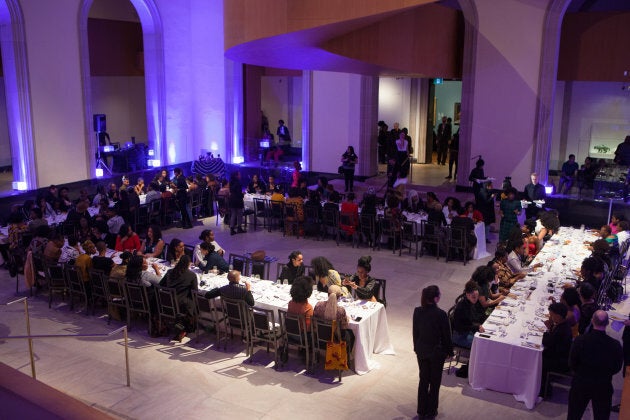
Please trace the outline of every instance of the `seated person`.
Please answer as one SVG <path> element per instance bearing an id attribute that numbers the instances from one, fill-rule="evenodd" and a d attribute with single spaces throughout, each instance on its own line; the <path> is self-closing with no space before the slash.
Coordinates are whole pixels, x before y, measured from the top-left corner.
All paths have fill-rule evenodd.
<path id="1" fill-rule="evenodd" d="M 495 279 L 496 276 L 493 268 L 487 265 L 483 265 L 476 268 L 471 277 L 471 280 L 477 283 L 479 290 L 479 296 L 478 301 L 485 313 L 488 313 L 487 308 L 493 308 L 505 299 L 505 295 L 498 293 L 493 293 L 491 290 L 491 285 Z"/>
<path id="2" fill-rule="evenodd" d="M 244 300 L 248 306 L 253 307 L 255 303 L 254 298 L 251 292 L 251 285 L 247 280 L 245 283 L 245 287 L 241 287 L 240 282 L 241 273 L 236 270 L 228 271 L 227 277 L 229 282 L 228 285 L 222 286 L 219 290 L 220 295 L 227 298 L 234 299 Z"/>
<path id="3" fill-rule="evenodd" d="M 316 190 L 325 201 L 328 197 L 329 193 L 327 189 L 328 184 L 328 180 L 326 176 L 322 176 L 318 178 L 317 182 L 317 186 Z"/>
<path id="4" fill-rule="evenodd" d="M 164 250 L 165 244 L 164 240 L 162 239 L 162 235 L 160 227 L 156 225 L 150 225 L 147 231 L 146 239 L 142 243 L 141 248 L 138 254 L 144 256 L 148 258 L 161 258 Z"/>
<path id="5" fill-rule="evenodd" d="M 537 248 L 541 250 L 544 241 L 548 240 L 551 236 L 558 232 L 560 225 L 559 220 L 555 211 L 544 211 L 540 212 L 534 229 L 534 234 L 538 240 L 538 244 Z"/>
<path id="6" fill-rule="evenodd" d="M 317 283 L 317 289 L 321 292 L 328 292 L 328 288 L 331 286 L 341 286 L 341 279 L 339 273 L 334 268 L 331 262 L 324 257 L 316 257 L 311 260 L 311 265 L 315 280 Z M 345 286 L 342 290 L 344 296 L 349 295 Z"/>
<path id="7" fill-rule="evenodd" d="M 273 201 L 280 202 L 284 202 L 285 200 L 284 194 L 281 192 L 281 188 L 280 185 L 275 185 L 274 189 L 270 191 L 272 191 L 272 192 L 270 200 Z"/>
<path id="8" fill-rule="evenodd" d="M 548 330 L 543 334 L 542 343 L 544 348 L 543 351 L 542 375 L 540 395 L 544 397 L 544 384 L 546 380 L 547 372 L 551 371 L 558 372 L 567 372 L 569 369 L 568 364 L 569 354 L 572 342 L 572 336 L 571 329 L 566 320 L 567 312 L 566 306 L 560 303 L 552 303 L 549 307 L 549 319 L 544 322 Z"/>
<path id="9" fill-rule="evenodd" d="M 130 259 L 133 254 L 127 251 L 125 251 L 120 254 L 121 264 L 116 264 L 111 268 L 109 276 L 112 280 L 123 281 L 126 277 L 126 270 Z"/>
<path id="10" fill-rule="evenodd" d="M 78 256 L 82 253 L 81 248 L 75 235 L 69 235 L 67 239 L 67 245 L 65 241 L 61 251 L 61 255 L 59 259 L 59 263 L 74 262 Z"/>
<path id="11" fill-rule="evenodd" d="M 483 214 L 478 210 L 476 208 L 475 204 L 471 201 L 465 203 L 464 207 L 465 211 L 465 216 L 470 218 L 472 219 L 474 223 L 483 222 Z"/>
<path id="12" fill-rule="evenodd" d="M 623 213 L 612 213 L 609 225 L 611 229 L 611 233 L 613 234 L 617 234 L 619 230 L 619 222 L 627 220 L 625 219 L 625 215 Z"/>
<path id="13" fill-rule="evenodd" d="M 351 192 L 347 194 L 347 200 L 341 204 L 341 208 L 340 213 L 348 217 L 349 224 L 342 224 L 340 219 L 340 228 L 349 235 L 353 235 L 358 229 L 359 225 L 359 209 L 358 205 L 354 202 L 355 198 L 355 194 Z"/>
<path id="14" fill-rule="evenodd" d="M 613 234 L 611 229 L 609 225 L 603 225 L 600 230 L 600 236 L 601 238 L 606 240 L 611 247 L 617 248 L 618 246 L 618 242 L 617 235 Z"/>
<path id="15" fill-rule="evenodd" d="M 146 258 L 140 255 L 133 255 L 130 259 L 126 272 L 126 281 L 136 284 L 143 285 L 147 287 L 159 285 L 162 278 L 162 272 L 157 262 L 152 264 L 153 271 L 148 270 L 149 266 Z"/>
<path id="16" fill-rule="evenodd" d="M 214 250 L 214 246 L 205 242 L 199 244 L 199 256 L 196 252 L 194 255 L 194 263 L 205 273 L 216 268 L 219 273 L 224 273 L 229 271 L 229 264 L 225 259 Z M 202 257 L 198 259 L 200 255 Z"/>
<path id="17" fill-rule="evenodd" d="M 339 202 L 341 198 L 340 194 L 337 192 L 333 190 L 329 195 L 327 200 L 325 204 L 324 202 L 323 208 L 323 212 L 330 211 L 338 211 L 339 209 Z M 330 183 L 329 186 L 331 185 Z"/>
<path id="18" fill-rule="evenodd" d="M 70 208 L 66 219 L 65 223 L 74 225 L 75 227 L 79 227 L 79 222 L 81 218 L 86 218 L 91 221 L 91 216 L 88 211 L 89 205 L 88 201 L 80 201 L 76 206 L 76 208 Z"/>
<path id="19" fill-rule="evenodd" d="M 170 262 L 171 266 L 174 266 L 185 253 L 185 243 L 177 238 L 173 238 L 170 242 L 167 251 L 166 260 Z"/>
<path id="20" fill-rule="evenodd" d="M 160 282 L 160 285 L 165 287 L 174 288 L 177 296 L 177 300 L 181 316 L 177 320 L 175 327 L 176 331 L 174 340 L 181 341 L 186 335 L 186 333 L 193 330 L 192 320 L 194 316 L 194 311 L 193 294 L 197 292 L 198 288 L 197 275 L 189 269 L 190 263 L 190 258 L 186 255 L 182 255 L 177 264 L 170 270 L 164 276 Z"/>
<path id="21" fill-rule="evenodd" d="M 452 333 L 453 343 L 461 347 L 469 348 L 471 347 L 474 335 L 477 331 L 482 333 L 485 331 L 478 319 L 478 315 L 475 308 L 479 298 L 479 289 L 477 283 L 471 280 L 466 283 L 463 296 L 456 305 L 453 316 L 453 331 Z"/>
<path id="22" fill-rule="evenodd" d="M 88 283 L 90 282 L 89 270 L 93 268 L 93 264 L 92 255 L 96 254 L 96 249 L 94 244 L 90 240 L 86 240 L 88 241 L 83 242 L 81 246 L 85 252 L 78 255 L 75 259 L 74 267 L 77 268 L 80 277 L 83 282 Z M 85 285 L 88 293 L 91 293 L 91 283 Z"/>
<path id="23" fill-rule="evenodd" d="M 301 252 L 297 250 L 292 252 L 291 252 L 288 258 L 288 262 L 286 266 L 284 266 L 279 276 L 279 280 L 287 280 L 288 284 L 292 285 L 296 278 L 306 275 L 303 264 L 303 256 Z"/>
<path id="24" fill-rule="evenodd" d="M 120 228 L 125 222 L 122 216 L 118 215 L 118 210 L 116 206 L 109 207 L 106 211 L 107 221 L 107 225 L 110 233 L 114 235 L 118 235 Z"/>
<path id="25" fill-rule="evenodd" d="M 313 310 L 313 317 L 320 318 L 329 321 L 336 320 L 341 332 L 342 337 L 341 339 L 346 341 L 347 345 L 348 361 L 350 359 L 355 339 L 354 333 L 352 331 L 349 327 L 349 319 L 344 308 L 338 305 L 338 299 L 343 296 L 342 288 L 336 285 L 332 285 L 327 289 L 328 299 L 326 302 L 321 301 L 316 304 Z"/>
<path id="26" fill-rule="evenodd" d="M 578 274 L 580 278 L 578 281 L 577 287 L 580 288 L 582 284 L 589 283 L 593 287 L 595 291 L 599 291 L 600 286 L 602 282 L 604 275 L 604 270 L 605 270 L 603 261 L 595 257 L 587 257 L 582 262 L 580 270 Z"/>
<path id="27" fill-rule="evenodd" d="M 286 200 L 286 204 L 295 206 L 296 213 L 297 219 L 300 223 L 304 221 L 304 199 L 300 196 L 298 188 L 293 187 L 289 189 L 288 196 Z M 287 217 L 287 220 L 291 221 L 291 218 Z"/>
<path id="28" fill-rule="evenodd" d="M 459 207 L 458 210 L 458 216 L 452 218 L 450 225 L 452 229 L 461 229 L 463 230 L 467 240 L 466 245 L 466 252 L 469 257 L 471 253 L 475 247 L 477 243 L 477 238 L 474 231 L 475 229 L 475 224 L 471 218 L 466 215 L 466 209 Z"/>
<path id="29" fill-rule="evenodd" d="M 141 195 L 145 193 L 145 183 L 143 178 L 141 177 L 140 176 L 137 180 L 136 185 L 133 186 L 134 190 L 138 196 Z"/>
<path id="30" fill-rule="evenodd" d="M 31 251 L 33 255 L 41 256 L 48 242 L 51 231 L 50 227 L 47 225 L 43 225 L 38 227 L 34 233 L 34 236 L 27 248 L 27 252 Z"/>
<path id="31" fill-rule="evenodd" d="M 139 236 L 132 230 L 131 225 L 123 224 L 120 228 L 119 233 L 116 238 L 115 251 L 129 251 L 133 253 L 141 251 L 141 244 Z"/>
<path id="32" fill-rule="evenodd" d="M 523 272 L 513 273 L 507 265 L 508 255 L 506 248 L 503 246 L 498 246 L 495 252 L 495 257 L 491 262 L 496 274 L 499 284 L 499 291 L 504 295 L 508 294 L 511 287 L 518 281 L 522 279 L 527 275 Z"/>
<path id="33" fill-rule="evenodd" d="M 275 177 L 271 175 L 268 178 L 268 180 L 266 194 L 270 195 L 275 191 L 277 186 L 278 186 L 275 182 Z"/>
<path id="34" fill-rule="evenodd" d="M 264 183 L 259 178 L 258 174 L 254 174 L 251 179 L 251 181 L 248 186 L 246 191 L 250 194 L 265 194 L 266 192 L 266 187 Z"/>
<path id="35" fill-rule="evenodd" d="M 578 325 L 578 332 L 580 335 L 586 333 L 590 327 L 593 314 L 599 309 L 597 304 L 595 301 L 595 295 L 596 291 L 590 283 L 584 283 L 578 290 L 580 297 L 581 304 L 580 309 L 580 315 Z"/>
<path id="36" fill-rule="evenodd" d="M 542 263 L 538 263 L 532 266 L 532 265 L 529 266 L 522 264 L 525 259 L 525 254 L 527 249 L 527 245 L 526 241 L 522 240 L 520 246 L 514 246 L 513 250 L 509 253 L 508 257 L 507 264 L 513 273 L 526 273 L 530 272 L 535 271 L 536 268 L 542 267 Z"/>
<path id="37" fill-rule="evenodd" d="M 562 294 L 560 298 L 560 303 L 564 305 L 567 309 L 566 322 L 569 327 L 572 331 L 572 336 L 574 337 L 578 335 L 578 331 L 579 329 L 578 325 L 580 318 L 581 313 L 580 310 L 580 299 L 579 294 L 576 288 L 571 287 L 565 289 Z"/>
<path id="38" fill-rule="evenodd" d="M 403 210 L 410 212 L 416 213 L 422 209 L 423 205 L 422 201 L 419 196 L 418 192 L 411 189 L 407 191 L 407 197 L 403 201 L 402 206 Z"/>
<path id="39" fill-rule="evenodd" d="M 48 226 L 48 221 L 45 219 L 43 219 L 42 211 L 39 207 L 35 207 L 30 210 L 30 220 L 28 224 L 29 230 L 34 233 L 38 227 L 43 226 Z"/>
<path id="40" fill-rule="evenodd" d="M 345 278 L 342 284 L 348 288 L 352 292 L 356 295 L 356 298 L 376 302 L 377 300 L 374 294 L 374 288 L 377 284 L 375 279 L 369 276 L 371 269 L 371 256 L 363 256 L 358 259 L 356 273 L 354 276 Z"/>
<path id="41" fill-rule="evenodd" d="M 107 246 L 105 242 L 101 240 L 96 243 L 96 247 L 97 255 L 92 257 L 92 265 L 93 269 L 102 271 L 104 273 L 109 276 L 113 266 L 115 265 L 113 259 L 106 256 L 107 250 Z"/>
<path id="42" fill-rule="evenodd" d="M 44 260 L 47 264 L 54 265 L 58 264 L 60 258 L 62 254 L 62 249 L 64 245 L 65 241 L 63 237 L 58 232 L 53 232 L 44 250 L 43 254 Z"/>
<path id="43" fill-rule="evenodd" d="M 453 197 L 447 197 L 444 202 L 442 207 L 442 211 L 445 217 L 447 225 L 451 225 L 452 219 L 456 217 L 460 214 L 460 210 L 461 206 L 460 201 Z"/>
<path id="44" fill-rule="evenodd" d="M 105 241 L 107 248 L 114 249 L 117 235 L 109 233 L 107 224 L 103 221 L 95 221 L 91 227 L 92 233 L 90 238 L 92 242 L 97 243 L 100 241 Z"/>
<path id="45" fill-rule="evenodd" d="M 305 276 L 297 276 L 292 283 L 290 291 L 291 299 L 288 304 L 287 313 L 295 315 L 304 315 L 305 317 L 306 330 L 310 331 L 311 318 L 312 318 L 314 310 L 312 306 L 308 301 L 308 300 L 312 294 L 312 278 Z"/>
<path id="46" fill-rule="evenodd" d="M 147 187 L 147 191 L 145 199 L 145 203 L 150 203 L 153 201 L 161 199 L 161 195 L 160 188 L 159 184 L 156 182 L 151 182 Z"/>
<path id="47" fill-rule="evenodd" d="M 612 262 L 610 254 L 612 249 L 610 247 L 607 241 L 603 239 L 598 239 L 591 244 L 590 248 L 592 252 L 591 256 L 600 259 L 604 263 L 605 267 L 605 271 L 609 271 L 612 266 Z"/>

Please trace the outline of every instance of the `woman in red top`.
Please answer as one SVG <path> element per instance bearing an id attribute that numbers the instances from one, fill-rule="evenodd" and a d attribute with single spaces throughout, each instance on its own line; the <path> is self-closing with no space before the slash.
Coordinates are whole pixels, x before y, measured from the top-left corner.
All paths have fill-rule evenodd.
<path id="1" fill-rule="evenodd" d="M 465 215 L 470 218 L 476 223 L 484 221 L 482 213 L 479 210 L 475 209 L 475 206 L 473 202 L 470 201 L 465 203 L 465 208 L 466 210 Z"/>
<path id="2" fill-rule="evenodd" d="M 292 180 L 291 187 L 294 188 L 298 188 L 299 184 L 300 172 L 302 168 L 300 162 L 298 161 L 294 161 L 294 170 L 292 174 Z"/>
<path id="3" fill-rule="evenodd" d="M 133 231 L 130 225 L 124 224 L 120 228 L 119 233 L 116 238 L 115 250 L 118 251 L 130 251 L 128 252 L 140 251 L 141 247 L 141 242 L 138 235 Z"/>
<path id="4" fill-rule="evenodd" d="M 344 218 L 343 223 L 340 220 L 340 228 L 345 232 L 350 235 L 354 234 L 358 227 L 359 223 L 359 218 L 358 205 L 354 202 L 355 198 L 355 194 L 351 192 L 347 194 L 347 200 L 341 204 L 340 214 L 348 217 L 349 218 Z"/>

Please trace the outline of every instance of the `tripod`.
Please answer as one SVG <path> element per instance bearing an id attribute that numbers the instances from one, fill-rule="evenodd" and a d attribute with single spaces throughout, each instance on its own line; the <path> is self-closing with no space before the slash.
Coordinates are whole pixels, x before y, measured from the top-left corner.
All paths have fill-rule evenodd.
<path id="1" fill-rule="evenodd" d="M 96 163 L 96 168 L 100 168 L 103 169 L 108 172 L 109 175 L 113 175 L 111 170 L 106 163 L 101 157 L 101 148 L 99 140 L 99 132 L 95 132 L 97 146 Z"/>

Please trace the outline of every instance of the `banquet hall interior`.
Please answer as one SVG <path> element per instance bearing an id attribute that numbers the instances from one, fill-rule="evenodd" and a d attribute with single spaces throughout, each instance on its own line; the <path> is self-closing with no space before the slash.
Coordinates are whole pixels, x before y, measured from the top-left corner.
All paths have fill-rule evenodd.
<path id="1" fill-rule="evenodd" d="M 564 195 L 557 194 L 563 164 L 572 153 L 580 166 L 588 156 L 614 168 L 615 149 L 630 132 L 630 53 L 625 42 L 630 36 L 630 3 L 621 0 L 387 0 L 373 2 L 324 0 L 69 0 L 61 2 L 34 0 L 0 0 L 0 217 L 4 224 L 12 207 L 34 198 L 52 185 L 68 186 L 73 200 L 83 187 L 93 196 L 97 185 L 120 184 L 121 175 L 150 178 L 160 169 L 183 168 L 186 177 L 205 165 L 219 165 L 223 176 L 240 169 L 245 186 L 253 174 L 290 176 L 293 162 L 300 162 L 309 188 L 314 189 L 319 176 L 326 176 L 339 192 L 345 185 L 339 170 L 342 155 L 350 145 L 356 150 L 355 191 L 359 199 L 367 192 L 385 193 L 388 165 L 379 158 L 378 121 L 408 129 L 411 167 L 406 186 L 425 200 L 427 191 L 466 202 L 474 199 L 469 176 L 479 158 L 485 160 L 485 175 L 494 179 L 497 190 L 506 176 L 522 192 L 533 171 L 548 190 L 547 207 L 557 209 L 564 228 L 582 238 L 578 225 L 599 229 L 614 212 L 628 215 L 626 180 L 616 172 L 585 188 L 577 183 Z M 176 222 L 162 228 L 164 241 L 176 238 L 195 246 L 202 229 L 211 229 L 227 254 L 244 254 L 263 249 L 272 264 L 270 281 L 292 251 L 301 250 L 306 265 L 314 257 L 325 256 L 340 273 L 355 273 L 358 257 L 372 255 L 372 276 L 387 280 L 387 307 L 381 307 L 391 351 L 370 353 L 368 372 L 346 371 L 341 382 L 321 367 L 309 373 L 296 353 L 283 368 L 276 371 L 272 354 L 257 346 L 250 362 L 244 344 L 236 337 L 225 350 L 209 331 L 179 342 L 149 335 L 143 319 L 132 321 L 128 345 L 130 386 L 126 386 L 125 347 L 121 334 L 99 338 L 125 325 L 121 320 L 108 321 L 107 307 L 92 312 L 58 298 L 49 306 L 47 290 L 33 294 L 20 273 L 17 279 L 0 268 L 0 400 L 38 418 L 284 418 L 298 414 L 301 418 L 417 418 L 418 365 L 412 342 L 412 315 L 424 287 L 435 283 L 441 290 L 440 308 L 451 309 L 476 267 L 489 262 L 498 242 L 499 219 L 484 235 L 486 252 L 465 263 L 424 255 L 414 258 L 413 251 L 370 247 L 364 243 L 295 236 L 249 224 L 246 234 L 235 234 L 216 216 L 199 216 L 191 230 Z M 445 365 L 437 418 L 566 418 L 568 390 L 557 386 L 550 397 L 529 405 L 513 392 L 476 388 Z M 452 132 L 459 135 L 457 166 L 451 179 L 447 165 L 439 165 L 435 136 L 442 117 L 453 118 Z M 284 120 L 292 138 L 286 144 L 276 147 L 278 120 Z M 29 335 L 47 336 L 32 340 L 38 383 L 30 382 Z M 620 372 L 613 377 L 613 405 L 621 402 L 624 380 Z M 614 305 L 617 312 L 630 312 L 626 301 Z M 360 346 L 375 346 L 373 333 Z M 608 334 L 620 340 L 622 331 L 609 329 Z M 6 304 L 27 297 L 28 319 L 22 302 Z"/>

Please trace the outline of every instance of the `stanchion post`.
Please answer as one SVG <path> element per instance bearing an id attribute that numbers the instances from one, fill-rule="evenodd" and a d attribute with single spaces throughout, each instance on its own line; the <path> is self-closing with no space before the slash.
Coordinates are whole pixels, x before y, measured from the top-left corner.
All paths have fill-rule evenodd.
<path id="1" fill-rule="evenodd" d="M 130 375 L 129 366 L 128 345 L 128 335 L 127 326 L 125 326 L 123 332 L 124 339 L 125 355 L 126 373 L 127 387 L 130 387 Z"/>
<path id="2" fill-rule="evenodd" d="M 28 339 L 29 354 L 31 367 L 31 371 L 33 379 L 36 379 L 36 375 L 34 358 L 33 349 L 33 341 L 31 337 L 30 320 L 28 305 L 28 299 L 24 299 L 24 303 L 26 323 L 27 334 L 29 338 Z"/>

